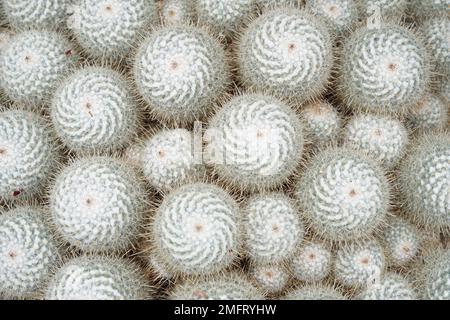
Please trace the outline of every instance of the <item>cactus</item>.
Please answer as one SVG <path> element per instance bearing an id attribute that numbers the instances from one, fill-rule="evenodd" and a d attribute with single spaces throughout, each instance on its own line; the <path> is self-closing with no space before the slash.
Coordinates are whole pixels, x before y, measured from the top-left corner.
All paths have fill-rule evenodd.
<path id="1" fill-rule="evenodd" d="M 87 67 L 76 72 L 65 80 L 56 92 L 51 102 L 51 116 L 54 127 L 58 135 L 71 150 L 78 152 L 99 152 L 119 149 L 129 142 L 136 133 L 139 122 L 139 111 L 132 98 L 125 81 L 119 73 L 110 69 L 95 67 Z"/>
<path id="2" fill-rule="evenodd" d="M 412 143 L 411 149 L 402 163 L 399 172 L 399 184 L 406 212 L 416 221 L 431 229 L 450 227 L 450 199 L 449 195 L 450 181 L 450 135 L 447 131 L 442 133 L 429 133 L 422 136 Z"/>
<path id="3" fill-rule="evenodd" d="M 2 271 L 0 274 L 0 293 L 7 297 L 18 298 L 26 298 L 37 297 L 41 289 L 51 274 L 52 269 L 58 261 L 59 257 L 58 244 L 54 239 L 49 227 L 43 216 L 44 214 L 40 208 L 24 206 L 5 212 L 0 215 L 0 268 Z"/>
<path id="4" fill-rule="evenodd" d="M 223 190 L 215 185 L 198 183 L 181 186 L 174 190 L 166 196 L 157 211 L 152 224 L 153 238 L 151 242 L 156 256 L 164 264 L 164 268 L 175 274 L 180 273 L 192 275 L 203 275 L 215 273 L 229 266 L 235 258 L 239 248 L 240 234 L 240 216 L 239 209 L 235 201 Z"/>
<path id="5" fill-rule="evenodd" d="M 410 0 L 360 0 L 359 5 L 360 9 L 364 16 L 366 17 L 374 13 L 375 8 L 378 8 L 382 19 L 393 19 L 400 20 L 404 16 Z"/>
<path id="6" fill-rule="evenodd" d="M 9 44 L 0 53 L 0 87 L 3 89 L 10 99 L 17 103 L 35 105 L 42 105 L 49 99 L 56 89 L 58 82 L 62 80 L 69 71 L 73 65 L 75 56 L 72 44 L 67 41 L 63 36 L 55 32 L 47 31 L 39 31 L 33 30 L 15 34 L 9 41 Z"/>
<path id="7" fill-rule="evenodd" d="M 195 3 L 191 2 L 191 0 L 165 0 L 163 4 L 161 11 L 161 17 L 163 24 L 167 25 L 178 24 L 188 24 L 194 20 L 195 12 Z"/>
<path id="8" fill-rule="evenodd" d="M 254 0 L 259 8 L 263 10 L 267 9 L 271 9 L 279 7 L 283 8 L 290 7 L 297 7 L 300 1 L 296 0 Z"/>
<path id="9" fill-rule="evenodd" d="M 336 254 L 335 269 L 334 271 L 336 280 L 348 287 L 364 287 L 380 281 L 380 279 L 383 275 L 385 266 L 385 258 L 383 250 L 381 246 L 376 240 L 369 239 L 367 240 L 359 240 L 347 243 L 346 243 L 339 248 Z"/>
<path id="10" fill-rule="evenodd" d="M 202 29 L 189 26 L 176 25 L 162 28 L 155 32 L 141 44 L 135 57 L 133 69 L 135 84 L 139 92 L 150 106 L 153 113 L 160 120 L 180 122 L 190 122 L 207 113 L 225 93 L 229 80 L 229 74 L 225 53 L 219 42 Z"/>
<path id="11" fill-rule="evenodd" d="M 297 168 L 303 149 L 303 139 L 302 126 L 298 117 L 286 104 L 270 96 L 255 94 L 246 94 L 232 98 L 210 121 L 207 136 L 208 143 L 205 152 L 206 161 L 212 164 L 220 179 L 238 189 L 251 190 L 259 190 L 272 189 L 287 181 Z"/>
<path id="12" fill-rule="evenodd" d="M 321 281 L 329 275 L 332 263 L 332 255 L 331 250 L 322 243 L 318 242 L 308 242 L 303 244 L 298 252 L 294 256 L 291 262 L 291 267 L 294 277 L 302 281 L 312 283 Z"/>
<path id="13" fill-rule="evenodd" d="M 350 109 L 390 114 L 405 113 L 422 99 L 429 85 L 430 74 L 429 65 L 429 58 L 426 50 L 419 37 L 407 29 L 398 25 L 384 23 L 377 27 L 363 27 L 352 33 L 343 46 L 339 68 L 338 87 L 337 93 Z"/>
<path id="14" fill-rule="evenodd" d="M 449 121 L 448 106 L 444 100 L 444 99 L 437 95 L 428 94 L 411 112 L 408 117 L 407 122 L 411 128 L 420 132 L 428 131 L 434 129 L 444 129 Z"/>
<path id="15" fill-rule="evenodd" d="M 417 296 L 411 283 L 402 276 L 391 272 L 384 275 L 382 279 L 374 284 L 370 284 L 367 288 L 365 288 L 358 298 L 364 300 L 416 300 Z"/>
<path id="16" fill-rule="evenodd" d="M 398 120 L 384 116 L 361 114 L 350 119 L 345 128 L 343 136 L 344 143 L 346 146 L 365 153 L 380 163 L 387 169 L 392 169 L 403 156 L 409 141 L 408 137 L 408 133 L 404 125 Z"/>
<path id="17" fill-rule="evenodd" d="M 125 259 L 99 256 L 82 256 L 68 261 L 57 271 L 46 290 L 45 295 L 45 300 L 138 300 L 150 298 L 151 288 L 147 285 L 142 271 L 133 263 Z"/>
<path id="18" fill-rule="evenodd" d="M 127 249 L 138 236 L 146 207 L 145 201 L 146 193 L 142 184 L 133 169 L 118 160 L 108 157 L 91 157 L 78 159 L 68 166 L 58 175 L 50 193 L 50 206 L 53 222 L 60 236 L 72 245 L 86 251 L 114 251 Z"/>
<path id="19" fill-rule="evenodd" d="M 426 257 L 421 281 L 423 284 L 421 289 L 421 293 L 424 299 L 437 300 L 450 300 L 450 249 L 440 251 L 438 250 Z"/>
<path id="20" fill-rule="evenodd" d="M 281 193 L 272 193 L 256 195 L 250 198 L 243 209 L 245 217 L 243 223 L 245 241 L 244 239 L 245 246 L 249 255 L 255 262 L 259 264 L 272 262 L 277 263 L 287 259 L 292 256 L 303 237 L 304 231 L 304 225 L 300 220 L 299 215 L 293 201 L 285 195 Z"/>
<path id="21" fill-rule="evenodd" d="M 373 232 L 384 219 L 389 205 L 389 186 L 387 180 L 378 164 L 358 152 L 344 148 L 329 148 L 319 153 L 312 160 L 295 188 L 295 193 L 299 201 L 300 208 L 317 233 L 331 240 L 348 240 L 366 236 Z"/>
<path id="22" fill-rule="evenodd" d="M 271 263 L 269 264 L 257 265 L 252 268 L 251 273 L 258 287 L 269 294 L 275 294 L 282 291 L 287 284 L 289 279 L 289 274 L 285 268 L 280 264 L 275 264 Z"/>
<path id="23" fill-rule="evenodd" d="M 346 300 L 346 297 L 334 287 L 326 285 L 319 285 L 314 284 L 310 285 L 304 285 L 303 287 L 299 288 L 287 293 L 284 299 L 287 300 Z"/>
<path id="24" fill-rule="evenodd" d="M 447 104 L 448 106 L 450 103 L 450 76 L 446 77 L 441 81 L 439 88 L 439 92 L 442 97 Z"/>
<path id="25" fill-rule="evenodd" d="M 239 40 L 237 58 L 241 79 L 245 87 L 254 88 L 262 92 L 270 92 L 278 97 L 295 99 L 299 102 L 304 102 L 317 96 L 325 90 L 330 74 L 333 62 L 332 39 L 326 26 L 318 19 L 305 11 L 285 8 L 266 12 L 254 20 L 244 32 Z"/>
<path id="26" fill-rule="evenodd" d="M 167 191 L 177 186 L 196 180 L 200 180 L 205 173 L 204 166 L 197 162 L 193 150 L 193 141 L 192 132 L 185 129 L 168 129 L 157 133 L 149 139 L 143 141 L 143 145 L 140 157 L 144 174 L 152 186 L 161 191 Z"/>
<path id="27" fill-rule="evenodd" d="M 125 57 L 139 40 L 142 34 L 146 32 L 147 28 L 158 21 L 157 9 L 154 1 L 142 0 L 81 0 L 71 7 L 71 16 L 67 22 L 68 27 L 73 33 L 77 41 L 89 56 L 96 59 L 111 60 L 116 60 Z"/>
<path id="28" fill-rule="evenodd" d="M 352 30 L 358 22 L 359 15 L 357 2 L 352 0 L 315 0 L 315 1 L 306 1 L 306 9 L 314 14 L 323 18 L 331 30 L 337 34 L 342 36 Z"/>
<path id="29" fill-rule="evenodd" d="M 418 0 L 410 0 L 412 12 L 416 17 L 419 21 L 431 17 L 443 15 L 443 16 L 447 15 L 447 17 L 450 13 L 449 7 L 450 1 L 448 0 L 434 0 L 430 1 Z"/>
<path id="30" fill-rule="evenodd" d="M 53 168 L 57 163 L 58 155 L 56 143 L 49 132 L 47 122 L 36 114 L 30 112 L 18 110 L 7 110 L 0 113 L 0 199 L 10 201 L 16 201 L 22 199 L 26 200 L 38 197 L 42 194 Z"/>

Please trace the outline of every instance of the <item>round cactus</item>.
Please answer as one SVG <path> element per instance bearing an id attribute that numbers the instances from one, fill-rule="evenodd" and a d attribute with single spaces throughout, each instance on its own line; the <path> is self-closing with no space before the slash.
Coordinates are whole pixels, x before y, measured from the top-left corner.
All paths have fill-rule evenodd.
<path id="1" fill-rule="evenodd" d="M 10 39 L 8 44 L 0 53 L 0 86 L 12 101 L 19 103 L 34 105 L 41 105 L 46 102 L 54 92 L 59 81 L 61 81 L 70 69 L 74 61 L 74 53 L 71 44 L 61 35 L 55 32 L 31 30 L 16 34 Z"/>
<path id="2" fill-rule="evenodd" d="M 310 11 L 314 14 L 323 18 L 334 32 L 339 35 L 342 35 L 349 32 L 358 22 L 359 15 L 357 2 L 352 0 L 315 0 L 315 1 L 306 1 L 306 9 Z"/>
<path id="3" fill-rule="evenodd" d="M 235 201 L 224 191 L 220 188 L 209 184 L 197 183 L 182 186 L 167 195 L 158 209 L 152 225 L 153 237 L 152 245 L 159 260 L 167 266 L 163 267 L 174 273 L 182 273 L 194 275 L 201 275 L 210 274 L 225 268 L 231 264 L 235 258 L 239 247 L 240 233 L 240 216 L 239 209 Z"/>
<path id="4" fill-rule="evenodd" d="M 193 141 L 192 132 L 185 129 L 168 129 L 157 133 L 149 139 L 143 142 L 143 146 L 141 150 L 140 157 L 144 174 L 152 186 L 161 191 L 166 191 L 180 185 L 200 179 L 204 174 L 204 166 L 196 160 L 193 150 Z"/>
<path id="5" fill-rule="evenodd" d="M 286 269 L 282 265 L 278 264 L 264 264 L 254 266 L 251 273 L 257 285 L 264 291 L 270 294 L 274 294 L 280 292 L 287 284 L 289 279 L 289 275 Z"/>
<path id="6" fill-rule="evenodd" d="M 150 25 L 158 21 L 157 9 L 154 1 L 142 0 L 80 0 L 71 7 L 71 15 L 67 23 L 78 42 L 87 54 L 94 58 L 98 58 L 107 60 L 123 58 L 127 55 Z"/>
<path id="7" fill-rule="evenodd" d="M 56 179 L 55 183 L 50 193 L 50 205 L 53 222 L 57 230 L 64 240 L 77 247 L 89 251 L 123 250 L 127 248 L 138 236 L 146 207 L 145 202 L 146 193 L 136 173 L 128 166 L 116 159 L 107 157 L 93 157 L 77 160 L 63 170 Z"/>
<path id="8" fill-rule="evenodd" d="M 450 300 L 450 250 L 439 251 L 439 250 L 426 257 L 426 262 L 423 271 L 423 285 L 422 292 L 423 298 L 433 300 Z"/>
<path id="9" fill-rule="evenodd" d="M 339 248 L 336 255 L 335 270 L 335 276 L 338 281 L 344 285 L 350 287 L 364 287 L 380 281 L 381 277 L 383 274 L 385 266 L 385 257 L 381 245 L 375 240 L 357 240 L 343 245 Z"/>
<path id="10" fill-rule="evenodd" d="M 41 195 L 48 180 L 50 174 L 57 162 L 58 157 L 57 148 L 55 142 L 49 133 L 47 123 L 36 114 L 29 112 L 17 110 L 1 111 L 0 114 L 0 199 L 9 201 L 23 199 L 29 199 Z"/>
<path id="11" fill-rule="evenodd" d="M 150 288 L 147 284 L 141 270 L 132 263 L 124 259 L 89 256 L 82 256 L 71 260 L 64 264 L 57 272 L 51 281 L 45 293 L 45 300 L 139 300 L 148 298 L 150 293 Z"/>
<path id="12" fill-rule="evenodd" d="M 195 7 L 194 3 L 189 0 L 165 0 L 163 4 L 161 11 L 161 17 L 163 24 L 167 25 L 178 24 L 187 24 L 193 21 L 195 14 Z"/>
<path id="13" fill-rule="evenodd" d="M 304 11 L 286 8 L 266 12 L 252 22 L 242 35 L 239 42 L 237 59 L 240 69 L 241 79 L 244 85 L 265 92 L 269 92 L 283 98 L 295 98 L 299 103 L 315 97 L 324 91 L 327 84 L 333 62 L 332 39 L 325 25 L 314 16 Z"/>
<path id="14" fill-rule="evenodd" d="M 120 74 L 115 71 L 104 68 L 94 67 L 88 67 L 78 71 L 64 81 L 53 97 L 51 105 L 51 116 L 54 127 L 58 135 L 70 149 L 79 152 L 95 152 L 115 150 L 120 148 L 130 141 L 137 131 L 139 113 L 137 107 L 134 103 L 125 81 Z"/>
<path id="15" fill-rule="evenodd" d="M 0 274 L 0 293 L 8 297 L 21 298 L 28 298 L 37 295 L 50 275 L 52 269 L 58 261 L 59 257 L 58 247 L 46 222 L 40 209 L 32 207 L 17 207 L 17 208 L 4 213 L 0 215 L 0 268 L 2 271 Z"/>
<path id="16" fill-rule="evenodd" d="M 229 80 L 229 74 L 225 52 L 218 41 L 201 29 L 188 26 L 176 25 L 162 28 L 154 33 L 145 41 L 141 45 L 136 55 L 133 70 L 135 83 L 139 92 L 150 106 L 155 116 L 162 120 L 181 122 L 189 122 L 206 114 L 209 110 L 225 93 Z"/>
<path id="17" fill-rule="evenodd" d="M 364 16 L 369 16 L 374 13 L 374 10 L 378 10 L 375 8 L 378 8 L 382 19 L 394 19 L 399 20 L 404 15 L 407 8 L 410 0 L 361 0 L 359 3 L 360 9 Z"/>
<path id="18" fill-rule="evenodd" d="M 389 205 L 389 188 L 387 180 L 379 166 L 370 159 L 355 151 L 343 148 L 330 148 L 321 152 L 313 159 L 295 188 L 295 192 L 300 203 L 300 207 L 316 232 L 331 240 L 347 240 L 366 236 L 373 232 L 383 220 Z"/>
<path id="19" fill-rule="evenodd" d="M 450 16 L 446 16 L 442 17 L 437 17 L 427 20 L 420 28 L 425 40 L 425 43 L 431 51 L 431 55 L 436 65 L 436 72 L 445 76 L 450 76 L 450 43 L 449 39 L 450 21 Z M 450 0 L 449 5 L 450 7 Z"/>
<path id="20" fill-rule="evenodd" d="M 315 284 L 311 285 L 306 285 L 298 289 L 292 291 L 287 294 L 283 299 L 290 300 L 346 300 L 345 296 L 341 293 L 335 288 L 331 286 L 325 285 L 318 285 Z"/>
<path id="21" fill-rule="evenodd" d="M 309 139 L 310 139 L 314 146 L 319 148 L 331 143 L 340 134 L 341 126 L 341 119 L 339 115 L 332 105 L 325 101 L 314 102 L 303 107 L 301 113 L 304 125 L 305 125 L 305 131 Z"/>
<path id="22" fill-rule="evenodd" d="M 411 150 L 401 165 L 399 173 L 399 183 L 401 191 L 405 204 L 406 211 L 418 222 L 423 224 L 427 227 L 434 228 L 440 228 L 450 227 L 450 199 L 449 195 L 450 185 L 450 134 L 446 132 L 436 134 L 432 133 L 421 136 L 412 145 Z"/>
<path id="23" fill-rule="evenodd" d="M 389 117 L 365 114 L 353 117 L 346 126 L 343 136 L 344 144 L 348 147 L 365 153 L 369 156 L 376 160 L 386 168 L 390 169 L 394 167 L 402 157 L 409 141 L 408 137 L 408 133 L 404 125 L 398 120 Z"/>
<path id="24" fill-rule="evenodd" d="M 332 258 L 331 250 L 321 243 L 317 242 L 307 242 L 301 246 L 300 250 L 295 255 L 291 262 L 291 267 L 294 277 L 302 281 L 309 282 L 320 282 L 330 274 Z"/>
<path id="25" fill-rule="evenodd" d="M 413 109 L 408 117 L 407 122 L 410 127 L 415 130 L 421 131 L 425 131 L 435 129 L 442 129 L 446 127 L 448 123 L 449 119 L 448 110 L 448 106 L 446 102 L 440 96 L 428 94 L 424 99 L 420 101 L 418 105 Z"/>
<path id="26" fill-rule="evenodd" d="M 263 294 L 245 277 L 236 273 L 231 273 L 218 277 L 203 279 L 188 279 L 183 283 L 177 285 L 169 295 L 169 299 L 174 300 L 260 300 L 264 299 Z"/>
<path id="27" fill-rule="evenodd" d="M 281 193 L 273 193 L 256 195 L 250 198 L 243 210 L 245 218 L 243 222 L 245 241 L 245 246 L 249 255 L 256 263 L 260 264 L 272 262 L 277 263 L 289 258 L 292 256 L 302 239 L 304 232 L 304 227 L 293 201 L 285 195 Z"/>
<path id="28" fill-rule="evenodd" d="M 66 11 L 71 0 L 36 0 L 32 1 L 24 0 L 3 0 L 3 6 L 0 10 L 3 10 L 6 18 L 11 26 L 16 29 L 40 28 L 53 29 L 61 26 L 66 17 Z"/>
<path id="29" fill-rule="evenodd" d="M 383 232 L 383 242 L 386 253 L 388 264 L 396 266 L 402 266 L 408 263 L 417 255 L 420 244 L 420 237 L 418 229 L 413 225 L 399 217 L 390 217 L 387 222 Z"/>
<path id="30" fill-rule="evenodd" d="M 380 281 L 370 285 L 366 288 L 363 291 L 359 296 L 359 299 L 366 300 L 414 300 L 418 298 L 412 286 L 403 276 L 393 273 L 388 273 L 384 275 Z"/>
<path id="31" fill-rule="evenodd" d="M 342 55 L 338 80 L 338 93 L 344 101 L 351 109 L 383 113 L 404 113 L 422 99 L 429 85 L 430 74 L 429 69 L 429 59 L 425 48 L 419 38 L 406 28 L 391 24 L 383 24 L 378 27 L 364 27 L 351 34 L 350 38 L 346 41 L 342 50 Z"/>
<path id="32" fill-rule="evenodd" d="M 208 143 L 205 152 L 206 161 L 213 165 L 216 172 L 223 181 L 239 189 L 254 190 L 271 189 L 287 181 L 297 168 L 303 149 L 303 139 L 302 126 L 296 113 L 281 101 L 266 95 L 248 94 L 232 98 L 210 121 L 207 136 Z"/>

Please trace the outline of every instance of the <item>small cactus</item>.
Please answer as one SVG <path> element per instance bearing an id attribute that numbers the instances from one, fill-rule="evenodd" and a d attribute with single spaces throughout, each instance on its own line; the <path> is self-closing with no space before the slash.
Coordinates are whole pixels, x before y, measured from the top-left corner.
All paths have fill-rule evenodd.
<path id="1" fill-rule="evenodd" d="M 272 263 L 268 264 L 257 265 L 252 268 L 251 273 L 258 287 L 269 294 L 274 294 L 278 293 L 284 289 L 288 282 L 289 278 L 289 274 L 282 264 L 275 264 Z"/>
<path id="2" fill-rule="evenodd" d="M 165 0 L 161 9 L 161 19 L 164 25 L 181 24 L 188 24 L 194 20 L 195 12 L 195 3 L 190 0 Z"/>
<path id="3" fill-rule="evenodd" d="M 437 300 L 450 300 L 450 250 L 446 250 L 440 251 L 438 250 L 426 257 L 422 277 L 423 287 L 421 291 L 424 299 Z"/>
<path id="4" fill-rule="evenodd" d="M 380 281 L 370 285 L 366 288 L 363 291 L 359 296 L 359 299 L 366 300 L 416 300 L 417 296 L 411 283 L 402 276 L 398 274 L 392 273 L 388 273 L 384 275 Z"/>
<path id="5" fill-rule="evenodd" d="M 407 123 L 413 130 L 421 132 L 438 129 L 443 129 L 447 126 L 449 119 L 449 114 L 448 105 L 443 98 L 437 95 L 428 94 L 424 99 L 420 101 L 418 105 L 412 109 L 407 119 Z"/>
<path id="6" fill-rule="evenodd" d="M 298 252 L 294 256 L 291 262 L 291 267 L 294 277 L 302 281 L 312 283 L 321 281 L 329 275 L 332 263 L 332 254 L 330 249 L 325 244 L 317 242 L 308 242 L 303 244 Z"/>

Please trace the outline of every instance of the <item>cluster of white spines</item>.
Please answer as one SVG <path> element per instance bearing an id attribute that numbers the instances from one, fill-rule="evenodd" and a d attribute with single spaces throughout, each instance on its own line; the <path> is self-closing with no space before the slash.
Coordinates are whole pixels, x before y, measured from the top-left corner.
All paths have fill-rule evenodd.
<path id="1" fill-rule="evenodd" d="M 266 95 L 252 94 L 247 94 L 231 99 L 210 121 L 208 143 L 205 154 L 208 162 L 212 163 L 219 177 L 235 187 L 245 189 L 269 189 L 284 183 L 294 172 L 298 165 L 303 149 L 303 139 L 302 126 L 296 113 L 281 101 Z"/>
<path id="2" fill-rule="evenodd" d="M 279 9 L 264 13 L 252 22 L 242 35 L 238 44 L 237 60 L 242 81 L 244 86 L 257 89 L 263 92 L 270 92 L 278 96 L 288 98 L 294 98 L 299 101 L 304 101 L 314 97 L 323 92 L 329 78 L 333 61 L 332 44 L 332 39 L 325 25 L 313 15 L 306 12 L 292 9 Z"/>
<path id="3" fill-rule="evenodd" d="M 300 207 L 316 232 L 331 240 L 349 240 L 365 236 L 374 231 L 384 219 L 388 207 L 389 197 L 389 189 L 387 180 L 378 164 L 355 151 L 343 148 L 330 148 L 321 152 L 312 160 L 295 188 L 295 192 L 300 203 Z"/>
<path id="4" fill-rule="evenodd" d="M 42 105 L 48 100 L 56 89 L 58 82 L 62 80 L 73 64 L 74 60 L 74 54 L 72 44 L 67 41 L 63 36 L 56 32 L 31 30 L 15 34 L 8 42 L 8 44 L 4 49 L 0 51 L 0 86 L 11 100 L 18 103 L 37 105 Z"/>
<path id="5" fill-rule="evenodd" d="M 380 280 L 370 284 L 362 291 L 358 298 L 365 300 L 413 300 L 417 299 L 417 295 L 414 289 L 412 284 L 406 279 L 402 276 L 398 274 L 390 272 L 385 274 Z"/>
<path id="6" fill-rule="evenodd" d="M 318 284 L 307 284 L 307 285 L 289 292 L 284 298 L 288 300 L 344 300 L 347 298 L 343 294 L 333 287 L 328 285 Z"/>
<path id="7" fill-rule="evenodd" d="M 408 124 L 412 129 L 420 131 L 425 131 L 433 129 L 443 129 L 447 124 L 449 120 L 449 115 L 448 104 L 440 95 L 429 94 L 421 101 L 419 103 L 416 107 L 412 109 L 410 114 L 407 120 Z"/>
<path id="8" fill-rule="evenodd" d="M 64 81 L 53 97 L 51 105 L 51 118 L 57 134 L 70 149 L 79 152 L 98 152 L 118 149 L 127 144 L 136 133 L 139 122 L 139 111 L 132 98 L 124 78 L 117 72 L 106 68 L 94 67 L 88 67 L 78 71 Z"/>
<path id="9" fill-rule="evenodd" d="M 281 193 L 255 195 L 249 199 L 243 210 L 244 218 L 243 222 L 244 234 L 244 242 L 247 252 L 251 259 L 258 263 L 267 263 L 271 262 L 278 263 L 291 257 L 302 240 L 304 232 L 304 227 L 293 200 Z"/>
<path id="10" fill-rule="evenodd" d="M 99 256 L 83 256 L 73 259 L 64 264 L 57 272 L 51 281 L 45 293 L 45 299 L 50 300 L 139 300 L 149 298 L 150 288 L 146 283 L 146 279 L 139 268 L 127 260 L 118 258 L 110 258 Z"/>
<path id="11" fill-rule="evenodd" d="M 140 154 L 140 161 L 142 165 L 143 173 L 152 186 L 161 191 L 166 191 L 180 185 L 200 179 L 204 174 L 204 167 L 196 157 L 194 142 L 193 133 L 185 129 L 177 128 L 179 129 L 167 129 L 159 132 L 150 138 L 143 142 Z"/>
<path id="12" fill-rule="evenodd" d="M 163 24 L 168 25 L 181 23 L 182 24 L 186 24 L 191 22 L 194 20 L 195 12 L 195 3 L 190 0 L 165 0 L 161 9 L 161 17 Z"/>
<path id="13" fill-rule="evenodd" d="M 449 6 L 450 2 L 449 0 L 434 0 L 430 1 L 418 0 L 411 0 L 412 11 L 416 16 L 418 18 L 422 19 L 426 19 L 430 17 L 444 15 L 448 15 L 450 12 Z"/>
<path id="14" fill-rule="evenodd" d="M 166 196 L 157 211 L 152 226 L 154 251 L 159 260 L 167 265 L 167 269 L 177 273 L 182 273 L 196 275 L 205 275 L 219 271 L 229 266 L 234 260 L 239 249 L 240 233 L 240 213 L 236 202 L 225 191 L 218 187 L 210 184 L 197 183 L 185 185 L 174 190 Z"/>
<path id="15" fill-rule="evenodd" d="M 0 214 L 0 293 L 8 297 L 21 298 L 37 297 L 40 289 L 44 286 L 45 282 L 49 277 L 59 258 L 58 245 L 54 239 L 51 231 L 44 218 L 44 212 L 40 209 L 36 207 L 17 207 L 17 208 Z"/>
<path id="16" fill-rule="evenodd" d="M 425 266 L 423 267 L 422 282 L 423 287 L 421 293 L 425 299 L 438 300 L 450 300 L 450 251 L 449 249 L 441 251 L 438 250 L 425 258 Z"/>
<path id="17" fill-rule="evenodd" d="M 139 92 L 150 106 L 153 113 L 161 120 L 168 120 L 180 122 L 192 121 L 207 113 L 224 93 L 228 84 L 229 76 L 225 52 L 218 41 L 201 29 L 189 26 L 175 25 L 162 28 L 152 33 L 150 37 L 141 44 L 135 57 L 133 68 L 134 80 Z"/>
<path id="18" fill-rule="evenodd" d="M 283 290 L 287 284 L 289 279 L 289 274 L 282 264 L 275 264 L 271 263 L 269 264 L 265 264 L 257 265 L 252 268 L 251 273 L 256 283 L 261 289 L 269 294 L 274 294 L 279 292 Z"/>
<path id="19" fill-rule="evenodd" d="M 128 248 L 139 234 L 146 208 L 145 201 L 146 194 L 137 174 L 130 167 L 118 160 L 108 157 L 91 157 L 77 160 L 63 170 L 56 179 L 55 183 L 50 193 L 50 206 L 53 222 L 59 234 L 72 245 L 87 251 L 95 251 L 122 250 Z"/>
<path id="20" fill-rule="evenodd" d="M 42 194 L 47 183 L 49 176 L 57 162 L 57 148 L 54 140 L 49 133 L 47 123 L 38 115 L 30 112 L 18 110 L 8 110 L 0 113 L 0 199 L 5 200 L 12 200 L 33 198 Z"/>
<path id="21" fill-rule="evenodd" d="M 315 0 L 306 2 L 306 9 L 323 18 L 334 32 L 341 35 L 349 32 L 355 25 L 358 21 L 359 14 L 358 9 L 357 2 L 353 0 Z"/>
<path id="22" fill-rule="evenodd" d="M 365 153 L 369 156 L 378 161 L 387 169 L 394 167 L 404 154 L 406 148 L 409 141 L 408 137 L 408 133 L 404 125 L 398 120 L 390 117 L 365 114 L 352 117 L 344 130 L 343 139 L 346 146 L 360 151 Z"/>
<path id="23" fill-rule="evenodd" d="M 156 23 L 158 18 L 156 5 L 154 1 L 142 0 L 80 0 L 71 7 L 71 15 L 68 21 L 68 25 L 78 42 L 85 51 L 94 58 L 113 59 L 117 59 L 126 56 L 149 26 Z"/>
<path id="24" fill-rule="evenodd" d="M 429 49 L 432 57 L 436 66 L 436 73 L 442 75 L 449 77 L 450 75 L 450 43 L 449 39 L 450 21 L 450 16 L 445 16 L 441 17 L 436 17 L 425 21 L 423 25 L 419 26 L 425 40 L 425 43 Z"/>
<path id="25" fill-rule="evenodd" d="M 332 264 L 332 251 L 325 244 L 318 242 L 306 242 L 301 246 L 299 251 L 294 256 L 291 262 L 291 267 L 294 277 L 302 281 L 309 282 L 319 282 L 326 278 L 330 272 Z"/>

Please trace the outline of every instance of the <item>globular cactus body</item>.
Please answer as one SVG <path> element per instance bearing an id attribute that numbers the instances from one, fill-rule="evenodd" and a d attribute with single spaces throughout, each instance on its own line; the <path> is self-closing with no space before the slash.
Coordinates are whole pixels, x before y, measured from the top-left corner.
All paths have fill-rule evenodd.
<path id="1" fill-rule="evenodd" d="M 299 251 L 294 256 L 291 262 L 291 267 L 293 275 L 299 280 L 312 283 L 321 281 L 327 277 L 330 272 L 332 263 L 332 255 L 331 250 L 321 243 L 317 242 L 307 242 L 301 246 Z"/>
<path id="2" fill-rule="evenodd" d="M 444 129 L 448 123 L 449 119 L 449 109 L 448 104 L 441 96 L 429 94 L 413 109 L 407 119 L 407 124 L 414 130 L 422 133 L 426 131 L 438 129 Z"/>
<path id="3" fill-rule="evenodd" d="M 420 26 L 420 30 L 422 33 L 425 40 L 425 43 L 431 52 L 431 56 L 435 64 L 435 72 L 440 75 L 450 77 L 450 43 L 449 39 L 450 21 L 450 14 L 449 16 L 437 17 L 427 20 Z"/>
<path id="4" fill-rule="evenodd" d="M 422 288 L 421 293 L 424 299 L 437 300 L 450 300 L 450 250 L 444 250 L 442 251 L 438 250 L 425 258 L 425 266 L 423 267 L 422 282 L 423 287 Z"/>
<path id="5" fill-rule="evenodd" d="M 269 264 L 258 265 L 254 266 L 251 272 L 254 279 L 257 285 L 265 292 L 269 294 L 274 294 L 280 292 L 287 285 L 289 278 L 289 274 L 285 268 L 280 264 L 274 264 Z"/>
<path id="6" fill-rule="evenodd" d="M 161 9 L 161 17 L 163 24 L 167 25 L 178 24 L 188 24 L 194 20 L 195 13 L 195 3 L 190 0 L 165 0 Z"/>
<path id="7" fill-rule="evenodd" d="M 398 274 L 392 273 L 388 273 L 383 276 L 381 280 L 373 284 L 371 284 L 366 288 L 363 291 L 358 298 L 365 300 L 414 300 L 418 298 L 411 283 L 402 276 Z"/>

